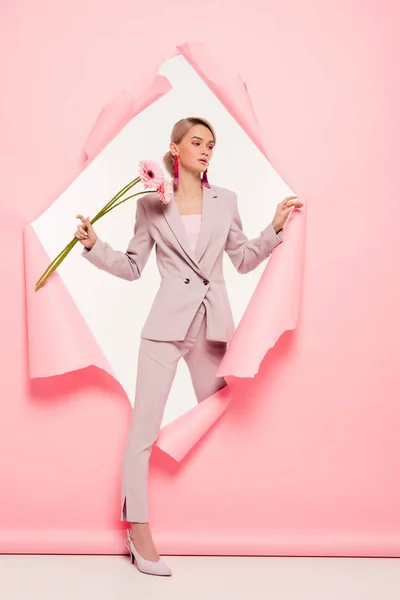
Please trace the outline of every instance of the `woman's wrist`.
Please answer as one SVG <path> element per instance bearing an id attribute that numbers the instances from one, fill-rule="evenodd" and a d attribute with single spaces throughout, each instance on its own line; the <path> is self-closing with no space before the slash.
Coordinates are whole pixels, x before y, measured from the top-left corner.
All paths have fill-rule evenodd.
<path id="1" fill-rule="evenodd" d="M 92 242 L 90 246 L 86 246 L 86 249 L 90 251 L 92 249 L 96 242 L 98 238 L 96 236 L 96 239 Z"/>

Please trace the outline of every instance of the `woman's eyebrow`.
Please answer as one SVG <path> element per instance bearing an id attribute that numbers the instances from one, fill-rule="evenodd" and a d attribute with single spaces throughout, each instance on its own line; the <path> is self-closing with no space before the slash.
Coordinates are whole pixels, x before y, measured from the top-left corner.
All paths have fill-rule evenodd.
<path id="1" fill-rule="evenodd" d="M 198 136 L 194 136 L 190 139 L 198 139 L 202 141 L 203 141 L 203 138 L 202 138 Z M 212 139 L 207 143 L 214 143 L 214 140 Z"/>

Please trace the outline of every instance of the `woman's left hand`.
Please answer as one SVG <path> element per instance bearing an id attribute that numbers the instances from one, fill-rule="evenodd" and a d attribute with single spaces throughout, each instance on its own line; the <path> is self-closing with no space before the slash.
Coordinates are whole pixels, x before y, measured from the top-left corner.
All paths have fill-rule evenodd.
<path id="1" fill-rule="evenodd" d="M 273 227 L 276 232 L 283 228 L 285 224 L 292 209 L 296 208 L 300 208 L 304 204 L 300 201 L 295 199 L 299 197 L 295 196 L 289 196 L 277 205 L 276 213 L 272 222 Z"/>

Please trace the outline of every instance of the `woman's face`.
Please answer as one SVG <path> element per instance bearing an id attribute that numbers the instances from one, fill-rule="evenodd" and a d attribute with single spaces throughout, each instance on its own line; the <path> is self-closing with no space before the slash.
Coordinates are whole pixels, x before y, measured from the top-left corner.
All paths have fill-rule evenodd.
<path id="1" fill-rule="evenodd" d="M 180 165 L 187 170 L 194 173 L 200 173 L 206 170 L 211 160 L 214 146 L 214 139 L 210 130 L 203 125 L 198 124 L 191 127 L 191 128 L 179 144 L 170 143 L 170 149 L 173 154 L 178 154 Z"/>

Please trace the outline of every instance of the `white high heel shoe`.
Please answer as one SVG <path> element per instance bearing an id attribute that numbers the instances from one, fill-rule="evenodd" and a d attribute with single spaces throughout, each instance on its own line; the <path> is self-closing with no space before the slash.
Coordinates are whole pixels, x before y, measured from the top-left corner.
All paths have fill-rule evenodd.
<path id="1" fill-rule="evenodd" d="M 152 561 L 145 559 L 139 554 L 134 545 L 131 538 L 129 529 L 127 529 L 127 539 L 125 540 L 125 544 L 130 552 L 131 558 L 131 563 L 133 564 L 135 560 L 138 570 L 144 573 L 153 575 L 168 576 L 172 575 L 172 571 L 160 557 L 157 561 Z"/>

